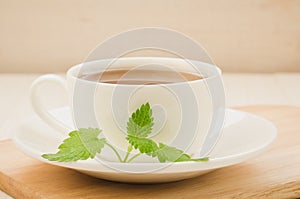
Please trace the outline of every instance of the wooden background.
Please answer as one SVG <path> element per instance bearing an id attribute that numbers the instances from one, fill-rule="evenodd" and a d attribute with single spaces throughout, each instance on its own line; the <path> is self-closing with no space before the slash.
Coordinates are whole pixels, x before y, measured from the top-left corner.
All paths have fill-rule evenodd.
<path id="1" fill-rule="evenodd" d="M 226 72 L 276 72 L 280 71 L 295 72 L 300 72 L 300 0 L 229 0 L 225 1 L 217 0 L 210 1 L 196 0 L 153 0 L 149 1 L 133 0 L 120 1 L 116 0 L 105 1 L 97 0 L 29 0 L 25 1 L 19 0 L 0 0 L 0 72 L 55 72 L 64 71 L 71 66 L 84 60 L 90 51 L 98 44 L 113 35 L 134 28 L 148 26 L 164 27 L 177 30 L 193 38 L 205 46 L 213 59 Z"/>

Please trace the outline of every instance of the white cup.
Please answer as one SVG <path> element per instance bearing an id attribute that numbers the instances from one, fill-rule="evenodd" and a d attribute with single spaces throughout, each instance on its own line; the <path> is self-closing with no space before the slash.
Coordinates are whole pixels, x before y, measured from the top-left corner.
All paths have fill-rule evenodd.
<path id="1" fill-rule="evenodd" d="M 105 137 L 110 144 L 115 146 L 121 155 L 127 151 L 128 143 L 125 138 L 126 136 L 126 126 L 128 119 L 135 110 L 148 101 L 153 109 L 154 124 L 152 133 L 150 135 L 153 140 L 176 147 L 195 157 L 200 157 L 207 156 L 212 149 L 221 133 L 224 117 L 224 92 L 221 77 L 221 70 L 215 66 L 203 62 L 174 58 L 142 57 L 133 57 L 131 58 L 107 59 L 84 63 L 74 66 L 67 71 L 67 80 L 55 75 L 44 75 L 35 80 L 31 88 L 31 98 L 34 109 L 41 119 L 55 129 L 66 135 L 70 131 L 75 129 L 70 129 L 51 115 L 44 107 L 39 97 L 40 93 L 38 88 L 45 82 L 57 83 L 65 88 L 69 98 L 69 106 L 71 110 L 75 128 L 85 128 L 89 127 L 103 129 L 101 135 Z M 177 82 L 166 84 L 143 85 L 102 83 L 97 81 L 90 81 L 79 77 L 83 74 L 95 73 L 107 70 L 114 70 L 119 69 L 131 71 L 134 70 L 170 70 L 178 72 L 193 73 L 203 76 L 203 79 L 188 81 L 185 80 Z M 110 161 L 118 161 L 107 149 L 101 154 L 101 158 Z M 145 156 L 141 156 L 135 160 L 138 162 L 153 162 L 154 160 Z M 155 81 L 159 81 L 161 77 L 150 77 Z"/>

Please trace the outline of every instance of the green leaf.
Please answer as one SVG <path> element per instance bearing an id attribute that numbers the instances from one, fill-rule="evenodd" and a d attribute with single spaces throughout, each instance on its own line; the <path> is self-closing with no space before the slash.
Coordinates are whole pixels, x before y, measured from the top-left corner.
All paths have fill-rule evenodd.
<path id="1" fill-rule="evenodd" d="M 207 157 L 203 158 L 193 159 L 187 154 L 185 153 L 181 150 L 174 147 L 168 146 L 162 143 L 159 143 L 159 147 L 156 152 L 154 152 L 153 156 L 157 156 L 160 162 L 181 162 L 188 161 L 205 162 L 209 160 L 209 158 Z"/>
<path id="2" fill-rule="evenodd" d="M 142 127 L 151 124 L 153 122 L 152 113 L 152 111 L 150 107 L 150 104 L 147 102 L 146 104 L 142 104 L 140 108 L 135 111 L 137 112 L 132 113 L 132 117 L 131 117 L 136 124 Z"/>
<path id="3" fill-rule="evenodd" d="M 188 161 L 201 162 L 205 162 L 209 161 L 209 158 L 207 157 L 202 158 L 198 158 L 194 159 L 192 158 L 187 154 L 183 154 L 174 162 L 181 162 Z"/>
<path id="4" fill-rule="evenodd" d="M 127 132 L 128 134 L 126 138 L 131 146 L 140 151 L 140 153 L 144 153 L 148 155 L 153 157 L 157 157 L 160 162 L 171 162 L 194 161 L 208 161 L 208 158 L 192 159 L 189 155 L 184 153 L 182 150 L 160 143 L 158 144 L 152 140 L 146 137 L 151 133 L 153 123 L 152 110 L 148 102 L 147 104 L 142 104 L 140 108 L 135 111 L 129 119 L 127 123 Z"/>
<path id="5" fill-rule="evenodd" d="M 127 132 L 128 134 L 136 137 L 140 137 L 144 138 L 148 136 L 151 132 L 153 124 L 152 110 L 151 109 L 149 103 L 145 103 L 147 104 L 142 104 L 140 108 L 135 111 L 129 119 L 127 123 Z"/>
<path id="6" fill-rule="evenodd" d="M 201 162 L 205 162 L 209 161 L 209 157 L 204 157 L 204 158 L 190 159 L 189 161 Z"/>
<path id="7" fill-rule="evenodd" d="M 96 153 L 100 153 L 106 142 L 104 138 L 99 139 L 98 137 L 102 130 L 89 128 L 87 129 L 83 128 L 78 130 L 70 132 L 68 138 L 64 140 L 62 144 L 58 147 L 59 151 L 55 154 L 43 154 L 42 157 L 47 159 L 51 161 L 68 162 L 70 162 L 80 160 L 85 160 L 89 158 L 94 158 L 96 154 Z"/>
<path id="8" fill-rule="evenodd" d="M 190 156 L 186 154 L 184 154 L 182 150 L 177 149 L 177 148 L 165 145 L 166 144 L 159 143 L 159 147 L 157 151 L 155 153 L 155 157 L 156 155 L 160 162 L 170 162 L 185 161 L 190 159 Z"/>
<path id="9" fill-rule="evenodd" d="M 183 153 L 179 158 L 174 161 L 176 162 L 190 161 L 191 161 L 191 157 L 187 154 Z"/>
<path id="10" fill-rule="evenodd" d="M 157 144 L 153 141 L 151 139 L 135 137 L 135 136 L 128 135 L 126 138 L 129 142 L 134 148 L 139 150 L 141 153 L 145 153 L 149 155 L 153 154 L 158 148 Z"/>
<path id="11" fill-rule="evenodd" d="M 181 150 L 174 147 L 168 146 L 162 143 L 157 144 L 157 143 L 147 137 L 151 132 L 153 124 L 152 110 L 148 102 L 136 110 L 128 120 L 127 127 L 128 134 L 126 138 L 129 142 L 128 151 L 123 161 L 118 152 L 113 146 L 106 142 L 105 138 L 98 139 L 98 137 L 101 132 L 99 129 L 85 128 L 70 132 L 68 138 L 64 140 L 62 144 L 58 147 L 59 151 L 54 154 L 43 154 L 42 157 L 51 161 L 70 162 L 80 160 L 85 160 L 89 158 L 94 158 L 96 154 L 101 152 L 105 144 L 113 150 L 117 156 L 120 162 L 126 162 L 133 147 L 141 152 L 128 160 L 130 162 L 141 154 L 146 154 L 153 157 L 157 157 L 160 162 L 177 162 L 188 161 L 205 162 L 209 160 L 209 158 L 201 158 L 193 159 L 187 154 L 186 154 Z"/>

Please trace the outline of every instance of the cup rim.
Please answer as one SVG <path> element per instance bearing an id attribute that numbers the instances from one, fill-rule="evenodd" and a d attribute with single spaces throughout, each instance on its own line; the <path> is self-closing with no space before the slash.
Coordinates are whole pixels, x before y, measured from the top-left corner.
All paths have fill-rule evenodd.
<path id="1" fill-rule="evenodd" d="M 124 86 L 128 87 L 133 86 L 144 86 L 148 87 L 163 86 L 180 85 L 189 83 L 194 83 L 205 82 L 209 80 L 217 78 L 222 74 L 222 70 L 217 66 L 209 63 L 202 62 L 197 60 L 185 59 L 181 58 L 163 57 L 123 57 L 121 58 L 116 58 L 100 59 L 87 62 L 83 62 L 75 65 L 70 68 L 67 72 L 67 77 L 71 78 L 77 81 L 81 81 L 85 83 L 87 83 L 99 85 L 112 86 L 112 87 L 119 86 Z M 92 81 L 80 78 L 78 75 L 79 74 L 75 75 L 76 71 L 78 73 L 81 67 L 85 65 L 86 64 L 91 65 L 89 64 L 102 63 L 112 63 L 115 61 L 144 61 L 142 60 L 162 61 L 166 61 L 164 62 L 170 61 L 177 62 L 175 61 L 182 62 L 183 61 L 187 63 L 190 62 L 190 64 L 193 63 L 199 64 L 203 66 L 208 67 L 213 74 L 207 77 L 196 80 L 189 80 L 185 81 L 168 83 L 152 84 L 116 84 L 101 82 Z M 194 69 L 198 65 L 193 64 Z M 199 71 L 201 70 L 199 69 L 195 69 Z"/>

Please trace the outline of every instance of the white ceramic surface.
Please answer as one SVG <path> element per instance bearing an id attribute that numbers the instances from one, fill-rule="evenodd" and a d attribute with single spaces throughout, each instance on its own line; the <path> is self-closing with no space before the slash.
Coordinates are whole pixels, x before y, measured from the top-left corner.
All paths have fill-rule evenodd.
<path id="1" fill-rule="evenodd" d="M 103 179 L 115 181 L 135 183 L 152 183 L 176 181 L 190 178 L 198 176 L 216 169 L 240 163 L 253 157 L 265 150 L 275 139 L 277 135 L 277 129 L 271 122 L 261 117 L 251 114 L 239 111 L 227 109 L 226 114 L 227 120 L 221 137 L 213 150 L 209 155 L 210 159 L 208 162 L 191 162 L 169 163 L 128 163 L 104 162 L 98 162 L 94 160 L 90 160 L 67 163 L 51 162 L 41 158 L 41 154 L 45 153 L 56 152 L 58 146 L 64 138 L 62 134 L 52 129 L 36 116 L 23 123 L 15 129 L 14 141 L 17 147 L 26 154 L 38 160 L 55 165 L 74 169 L 80 172 Z M 70 116 L 70 112 L 68 108 L 59 108 L 50 112 L 61 121 L 67 124 L 72 128 L 72 120 Z"/>

